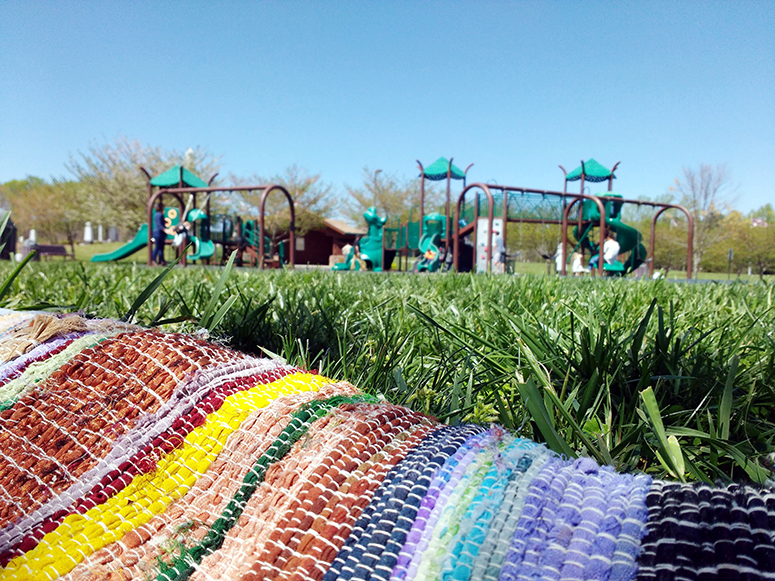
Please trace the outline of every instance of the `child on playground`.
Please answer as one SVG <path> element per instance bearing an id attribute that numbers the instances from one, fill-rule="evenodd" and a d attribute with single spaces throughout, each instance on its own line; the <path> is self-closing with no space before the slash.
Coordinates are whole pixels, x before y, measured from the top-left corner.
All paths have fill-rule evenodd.
<path id="1" fill-rule="evenodd" d="M 494 272 L 501 274 L 505 273 L 505 269 L 506 249 L 504 241 L 500 231 L 496 230 L 494 233 L 492 257 L 494 264 Z"/>
<path id="2" fill-rule="evenodd" d="M 607 230 L 603 250 L 603 258 L 605 263 L 610 265 L 615 263 L 618 257 L 620 250 L 620 245 L 616 240 L 614 234 L 609 230 Z M 599 261 L 599 254 L 596 254 L 591 257 L 587 271 L 591 272 L 596 268 Z"/>
<path id="3" fill-rule="evenodd" d="M 365 261 L 361 257 L 360 242 L 360 238 L 357 238 L 354 244 L 354 254 L 353 259 L 351 263 L 351 270 L 367 270 L 367 265 Z"/>
<path id="4" fill-rule="evenodd" d="M 571 271 L 574 276 L 581 276 L 587 272 L 583 265 L 583 256 L 579 251 L 574 251 L 571 257 Z"/>

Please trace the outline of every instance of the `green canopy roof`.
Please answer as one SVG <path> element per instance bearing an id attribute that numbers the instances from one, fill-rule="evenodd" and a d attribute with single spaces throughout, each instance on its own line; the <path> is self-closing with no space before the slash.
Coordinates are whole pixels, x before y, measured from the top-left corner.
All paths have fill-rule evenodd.
<path id="1" fill-rule="evenodd" d="M 449 160 L 443 157 L 441 157 L 424 169 L 425 178 L 434 181 L 446 180 L 449 167 Z M 465 178 L 465 173 L 453 164 L 452 163 L 450 178 L 460 180 Z"/>
<path id="2" fill-rule="evenodd" d="M 606 168 L 592 158 L 591 158 L 583 164 L 585 181 L 592 182 L 602 182 L 608 180 L 611 175 L 611 171 Z M 582 166 L 580 166 L 566 175 L 566 181 L 576 181 L 581 178 L 582 170 Z"/>
<path id="3" fill-rule="evenodd" d="M 165 188 L 178 187 L 180 183 L 181 171 L 181 166 L 177 165 L 151 179 L 150 185 Z M 184 187 L 207 187 L 207 183 L 185 168 L 182 168 L 182 179 Z"/>

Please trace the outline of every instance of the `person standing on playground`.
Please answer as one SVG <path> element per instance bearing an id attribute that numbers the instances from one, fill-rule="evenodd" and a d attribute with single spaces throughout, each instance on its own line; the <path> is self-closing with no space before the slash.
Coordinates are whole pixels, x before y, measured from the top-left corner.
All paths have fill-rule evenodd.
<path id="1" fill-rule="evenodd" d="M 505 273 L 505 266 L 506 250 L 503 238 L 498 230 L 494 231 L 493 247 L 494 273 Z"/>
<path id="2" fill-rule="evenodd" d="M 160 197 L 157 204 L 156 212 L 154 213 L 153 222 L 152 237 L 154 241 L 154 249 L 152 257 L 153 262 L 158 265 L 165 265 L 164 254 L 165 239 L 167 234 L 165 226 L 164 206 Z"/>
<path id="3" fill-rule="evenodd" d="M 565 262 L 565 255 L 564 246 L 562 240 L 558 244 L 556 251 L 554 255 L 557 276 L 562 274 L 563 265 Z"/>

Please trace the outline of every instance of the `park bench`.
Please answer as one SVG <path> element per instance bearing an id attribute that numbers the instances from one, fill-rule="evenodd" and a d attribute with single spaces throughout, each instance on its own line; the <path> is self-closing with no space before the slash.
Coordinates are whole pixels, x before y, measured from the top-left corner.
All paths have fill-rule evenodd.
<path id="1" fill-rule="evenodd" d="M 65 260 L 69 258 L 74 260 L 74 256 L 72 252 L 68 251 L 63 245 L 47 245 L 37 244 L 32 247 L 37 253 L 38 257 L 52 257 L 61 256 Z"/>

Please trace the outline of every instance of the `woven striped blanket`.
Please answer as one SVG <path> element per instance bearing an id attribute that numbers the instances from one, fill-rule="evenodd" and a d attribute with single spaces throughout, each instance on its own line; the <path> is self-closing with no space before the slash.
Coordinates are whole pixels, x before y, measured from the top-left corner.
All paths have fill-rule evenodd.
<path id="1" fill-rule="evenodd" d="M 775 492 L 742 485 L 718 487 L 661 482 L 644 475 L 620 474 L 587 458 L 570 460 L 496 426 L 447 426 L 419 413 L 375 399 L 351 385 L 275 361 L 247 356 L 187 335 L 159 333 L 112 321 L 1 311 L 0 324 L 0 580 L 295 580 L 557 580 L 775 579 Z"/>

